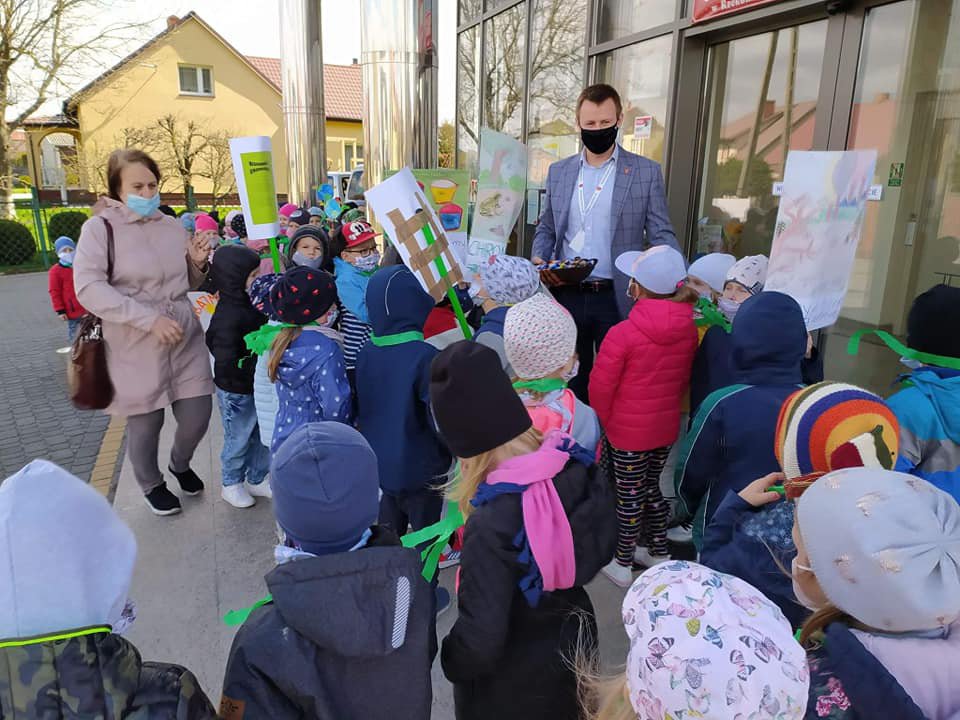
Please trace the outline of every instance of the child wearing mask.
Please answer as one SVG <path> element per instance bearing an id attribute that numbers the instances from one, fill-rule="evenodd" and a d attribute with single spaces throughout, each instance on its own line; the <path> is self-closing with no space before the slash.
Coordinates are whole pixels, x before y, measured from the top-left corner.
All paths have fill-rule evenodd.
<path id="1" fill-rule="evenodd" d="M 729 332 L 730 323 L 717 307 L 717 303 L 723 293 L 727 274 L 737 261 L 733 255 L 721 253 L 711 253 L 702 256 L 693 262 L 688 269 L 687 285 L 696 291 L 699 296 L 694 315 L 698 330 L 699 341 L 702 342 L 704 336 L 711 326 L 719 324 Z"/>
<path id="2" fill-rule="evenodd" d="M 254 506 L 256 497 L 271 497 L 270 485 L 265 480 L 269 466 L 269 451 L 261 442 L 254 396 L 255 357 L 247 349 L 244 339 L 246 335 L 260 328 L 266 321 L 265 316 L 253 307 L 247 292 L 259 272 L 259 259 L 254 251 L 239 245 L 225 245 L 216 251 L 210 274 L 219 292 L 219 299 L 206 334 L 206 343 L 214 359 L 214 380 L 224 432 L 224 441 L 221 455 L 223 499 L 237 509 Z"/>
<path id="3" fill-rule="evenodd" d="M 298 209 L 296 205 L 288 202 L 284 204 L 279 208 L 278 215 L 278 219 L 281 230 L 281 235 L 286 235 L 286 231 L 289 219 Z"/>
<path id="4" fill-rule="evenodd" d="M 48 272 L 48 290 L 51 300 L 52 308 L 67 325 L 68 342 L 72 343 L 74 339 L 82 317 L 87 313 L 77 298 L 74 286 L 73 275 L 73 262 L 76 246 L 72 239 L 66 236 L 60 236 L 55 242 L 54 248 L 59 261 Z"/>
<path id="5" fill-rule="evenodd" d="M 960 338 L 955 330 L 960 327 L 960 288 L 940 284 L 917 297 L 908 315 L 907 340 L 910 356 L 921 354 L 922 360 L 904 358 L 913 371 L 902 378 L 903 388 L 887 400 L 901 424 L 901 450 L 896 469 L 925 479 L 960 500 Z"/>
<path id="6" fill-rule="evenodd" d="M 254 609 L 233 639 L 223 683 L 221 716 L 232 720 L 342 718 L 429 720 L 431 712 L 431 589 L 422 576 L 418 551 L 401 547 L 395 533 L 377 525 L 378 487 L 377 458 L 363 437 L 348 425 L 327 421 L 301 425 L 278 449 L 270 466 L 275 485 L 274 509 L 281 540 L 274 550 L 277 566 L 265 576 L 270 602 Z"/>
<path id="7" fill-rule="evenodd" d="M 682 513 L 693 518 L 693 543 L 701 551 L 704 531 L 729 489 L 738 492 L 753 480 L 781 470 L 774 451 L 776 426 L 783 403 L 802 385 L 801 363 L 808 342 L 802 310 L 794 299 L 779 292 L 764 292 L 745 301 L 736 316 L 730 335 L 730 356 L 734 371 L 732 384 L 708 396 L 697 411 L 680 451 L 675 477 L 675 484 Z"/>
<path id="8" fill-rule="evenodd" d="M 218 717 L 193 673 L 179 665 L 143 661 L 137 648 L 120 634 L 135 620 L 134 606 L 129 599 L 137 551 L 136 538 L 104 497 L 90 485 L 46 460 L 35 460 L 0 484 L 0 624 L 0 712 L 4 718 L 177 718 L 181 720 L 214 720 Z"/>
<path id="9" fill-rule="evenodd" d="M 378 270 L 370 279 L 365 296 L 373 331 L 370 340 L 359 352 L 356 365 L 358 426 L 375 452 L 379 463 L 381 488 L 380 523 L 391 528 L 399 537 L 407 533 L 408 524 L 414 531 L 428 526 L 440 520 L 443 501 L 441 488 L 451 465 L 451 455 L 436 433 L 430 407 L 429 384 L 430 366 L 439 351 L 423 339 L 423 326 L 434 305 L 433 298 L 423 290 L 418 280 L 408 268 L 402 265 Z"/>
<path id="10" fill-rule="evenodd" d="M 494 255 L 480 265 L 476 296 L 475 300 L 483 306 L 484 313 L 479 327 L 472 340 L 492 348 L 497 353 L 508 376 L 514 378 L 515 374 L 506 357 L 503 338 L 505 317 L 509 308 L 534 296 L 540 290 L 540 280 L 539 273 L 531 262 L 525 258 L 506 255 Z"/>
<path id="11" fill-rule="evenodd" d="M 442 646 L 442 671 L 453 684 L 456 715 L 462 720 L 517 719 L 530 720 L 572 720 L 579 719 L 576 674 L 570 663 L 580 643 L 595 644 L 598 632 L 591 601 L 583 586 L 592 580 L 615 549 L 614 507 L 610 484 L 582 448 L 569 436 L 554 430 L 545 437 L 533 428 L 531 418 L 506 377 L 495 352 L 477 343 L 463 340 L 443 350 L 433 362 L 430 395 L 440 432 L 461 466 L 447 493 L 466 516 L 458 592 L 459 615 Z"/>
<path id="12" fill-rule="evenodd" d="M 514 372 L 513 385 L 531 416 L 535 429 L 544 434 L 553 429 L 558 429 L 570 435 L 594 457 L 601 437 L 600 424 L 593 409 L 581 402 L 566 385 L 578 373 L 579 365 L 576 353 L 577 329 L 573 318 L 567 310 L 550 296 L 539 293 L 507 309 L 503 330 L 503 344 L 508 363 Z"/>
<path id="13" fill-rule="evenodd" d="M 322 229 L 314 225 L 307 224 L 294 230 L 286 247 L 286 261 L 288 267 L 299 266 L 327 270 L 330 265 L 330 239 Z"/>
<path id="14" fill-rule="evenodd" d="M 288 436 L 301 425 L 322 420 L 332 420 L 349 424 L 352 420 L 351 391 L 346 377 L 342 350 L 322 330 L 336 301 L 336 289 L 333 278 L 325 271 L 295 266 L 283 274 L 271 287 L 269 300 L 274 312 L 283 325 L 271 345 L 268 366 L 270 380 L 276 384 L 279 402 L 271 448 L 274 453 Z"/>
<path id="15" fill-rule="evenodd" d="M 727 491 L 705 532 L 699 561 L 713 569 L 742 578 L 759 589 L 781 609 L 794 627 L 799 627 L 809 613 L 795 598 L 790 579 L 781 569 L 790 566 L 796 554 L 792 536 L 795 501 L 811 483 L 828 472 L 847 467 L 870 467 L 890 470 L 897 459 L 899 427 L 891 409 L 877 396 L 854 386 L 833 382 L 824 382 L 796 392 L 787 399 L 780 412 L 776 430 L 776 456 L 782 470 L 754 481 L 738 493 Z"/>
<path id="16" fill-rule="evenodd" d="M 594 720 L 662 720 L 666 718 L 710 718 L 718 720 L 744 720 L 751 719 L 802 720 L 807 706 L 810 681 L 804 650 L 793 637 L 791 627 L 782 614 L 762 593 L 738 577 L 722 574 L 691 562 L 677 561 L 647 570 L 634 583 L 622 602 L 622 620 L 629 642 L 625 673 L 611 680 L 599 680 L 588 666 L 582 669 L 584 717 Z"/>
<path id="17" fill-rule="evenodd" d="M 344 338 L 344 355 L 347 374 L 352 388 L 356 391 L 356 365 L 358 352 L 366 343 L 372 331 L 366 300 L 367 286 L 380 261 L 380 255 L 377 249 L 375 232 L 369 224 L 359 219 L 340 227 L 334 261 L 337 292 L 339 296 L 340 331 Z"/>
<path id="18" fill-rule="evenodd" d="M 720 388 L 733 384 L 731 379 L 729 327 L 744 301 L 760 293 L 765 283 L 768 261 L 765 255 L 743 257 L 728 269 L 722 287 L 722 293 L 716 303 L 722 318 L 716 318 L 717 324 L 708 328 L 703 335 L 695 358 L 691 377 L 690 394 L 691 412 L 696 412 L 707 395 Z"/>
<path id="19" fill-rule="evenodd" d="M 792 570 L 796 597 L 813 612 L 798 635 L 807 650 L 811 677 L 807 718 L 929 720 L 946 720 L 960 716 L 960 690 L 956 682 L 960 642 L 960 507 L 952 497 L 921 479 L 903 473 L 867 468 L 834 471 L 815 481 L 797 501 L 794 537 L 797 553 Z"/>
<path id="20" fill-rule="evenodd" d="M 687 273 L 682 254 L 667 246 L 658 246 L 646 251 L 622 253 L 615 261 L 617 270 L 629 276 L 628 294 L 635 303 L 627 319 L 612 328 L 601 345 L 589 383 L 590 399 L 608 439 L 616 484 L 619 534 L 616 556 L 604 570 L 606 576 L 621 587 L 631 586 L 633 561 L 648 567 L 669 559 L 666 536 L 670 510 L 660 488 L 660 475 L 679 430 L 681 404 L 688 385 L 697 338 L 692 311 L 698 295 L 684 283 Z"/>

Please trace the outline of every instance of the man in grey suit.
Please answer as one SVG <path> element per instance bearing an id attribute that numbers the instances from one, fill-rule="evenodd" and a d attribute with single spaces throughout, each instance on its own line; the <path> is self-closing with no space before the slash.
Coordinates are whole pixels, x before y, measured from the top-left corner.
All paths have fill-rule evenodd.
<path id="1" fill-rule="evenodd" d="M 614 259 L 627 250 L 642 250 L 652 245 L 668 245 L 679 248 L 668 214 L 660 164 L 624 150 L 616 141 L 623 118 L 621 98 L 614 88 L 604 83 L 585 88 L 578 99 L 577 121 L 584 147 L 583 153 L 555 162 L 548 170 L 545 201 L 533 242 L 532 261 L 537 264 L 554 259 L 596 258 L 598 262 L 591 276 L 579 285 L 554 288 L 554 296 L 573 314 L 578 330 L 577 350 L 581 369 L 569 386 L 582 401 L 588 401 L 587 386 L 595 354 L 608 330 L 627 315 L 632 304 L 626 294 L 628 278 L 614 269 Z"/>

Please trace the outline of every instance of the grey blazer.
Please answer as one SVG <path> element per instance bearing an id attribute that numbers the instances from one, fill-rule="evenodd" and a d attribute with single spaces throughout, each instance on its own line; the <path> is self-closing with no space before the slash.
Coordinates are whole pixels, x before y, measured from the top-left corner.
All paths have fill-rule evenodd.
<path id="1" fill-rule="evenodd" d="M 642 250 L 653 245 L 668 245 L 680 250 L 668 215 L 663 178 L 659 163 L 629 152 L 620 147 L 611 207 L 613 235 L 611 250 L 611 261 L 627 250 Z M 545 202 L 534 237 L 532 255 L 548 260 L 561 257 L 563 240 L 567 232 L 570 204 L 578 176 L 581 155 L 578 154 L 553 163 L 549 169 L 546 182 Z M 614 268 L 615 294 L 621 316 L 625 318 L 632 304 L 626 296 L 628 278 Z"/>

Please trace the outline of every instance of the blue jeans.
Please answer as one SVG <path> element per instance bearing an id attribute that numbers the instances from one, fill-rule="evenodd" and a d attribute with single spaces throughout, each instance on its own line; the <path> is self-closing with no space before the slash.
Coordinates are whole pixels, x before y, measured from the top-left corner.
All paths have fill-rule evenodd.
<path id="1" fill-rule="evenodd" d="M 80 319 L 67 319 L 68 340 L 71 344 L 75 338 L 77 330 L 79 329 L 80 323 Z"/>
<path id="2" fill-rule="evenodd" d="M 245 480 L 253 485 L 263 482 L 269 470 L 270 456 L 269 450 L 260 441 L 258 422 L 253 395 L 229 393 L 217 388 L 217 396 L 224 432 L 223 449 L 221 453 L 222 483 L 225 487 L 241 483 Z"/>

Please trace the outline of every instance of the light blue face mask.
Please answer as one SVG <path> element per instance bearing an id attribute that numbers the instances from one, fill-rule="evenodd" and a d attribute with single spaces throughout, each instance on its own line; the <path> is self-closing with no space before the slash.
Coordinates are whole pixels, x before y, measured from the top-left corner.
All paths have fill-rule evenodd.
<path id="1" fill-rule="evenodd" d="M 126 206 L 142 217 L 147 217 L 153 214 L 159 208 L 160 202 L 159 192 L 150 198 L 146 198 L 133 194 L 127 194 Z"/>

